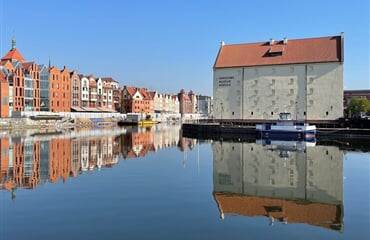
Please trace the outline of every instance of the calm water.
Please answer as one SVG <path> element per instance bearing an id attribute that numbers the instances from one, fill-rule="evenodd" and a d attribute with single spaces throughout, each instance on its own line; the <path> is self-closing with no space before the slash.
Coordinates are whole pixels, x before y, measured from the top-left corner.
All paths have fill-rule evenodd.
<path id="1" fill-rule="evenodd" d="M 1 137 L 0 194 L 0 240 L 37 239 L 235 239 L 369 239 L 369 173 L 370 153 L 336 146 L 335 144 L 283 142 L 231 142 L 203 141 L 181 138 L 180 126 L 167 126 L 159 125 L 149 129 L 110 129 L 82 130 L 77 132 L 46 134 L 32 134 L 28 136 Z"/>

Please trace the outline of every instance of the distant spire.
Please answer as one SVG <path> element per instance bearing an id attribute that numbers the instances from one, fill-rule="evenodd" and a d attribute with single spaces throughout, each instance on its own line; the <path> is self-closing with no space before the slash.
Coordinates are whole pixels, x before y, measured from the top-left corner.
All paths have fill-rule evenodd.
<path id="1" fill-rule="evenodd" d="M 16 40 L 14 36 L 12 38 L 12 50 L 15 49 L 16 49 Z"/>
<path id="2" fill-rule="evenodd" d="M 51 67 L 51 61 L 49 56 L 49 70 Z"/>

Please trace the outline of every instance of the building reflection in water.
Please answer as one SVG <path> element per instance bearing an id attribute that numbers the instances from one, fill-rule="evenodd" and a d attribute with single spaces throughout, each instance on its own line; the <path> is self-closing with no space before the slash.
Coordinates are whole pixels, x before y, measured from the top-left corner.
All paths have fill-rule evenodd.
<path id="1" fill-rule="evenodd" d="M 117 164 L 121 156 L 126 159 L 136 157 L 143 157 L 150 151 L 156 151 L 163 148 L 178 146 L 181 151 L 185 150 L 187 146 L 194 146 L 195 140 L 189 139 L 180 139 L 180 126 L 158 125 L 148 128 L 133 127 L 95 130 L 83 129 L 67 133 L 60 133 L 52 135 L 48 134 L 43 134 L 24 137 L 16 137 L 0 138 L 0 189 L 5 190 L 12 190 L 12 197 L 15 198 L 15 190 L 18 188 L 33 189 L 39 184 L 44 184 L 48 182 L 54 183 L 60 181 L 66 182 L 69 177 L 76 177 L 83 172 L 97 170 L 104 168 L 110 168 Z"/>
<path id="2" fill-rule="evenodd" d="M 256 143 L 224 142 L 212 142 L 213 156 L 213 167 L 214 197 L 219 209 L 222 220 L 228 214 L 234 214 L 253 217 L 258 216 L 265 216 L 270 226 L 276 222 L 289 223 L 303 223 L 341 231 L 343 230 L 343 153 L 338 147 L 330 146 L 314 146 L 316 143 L 273 141 L 257 140 Z"/>

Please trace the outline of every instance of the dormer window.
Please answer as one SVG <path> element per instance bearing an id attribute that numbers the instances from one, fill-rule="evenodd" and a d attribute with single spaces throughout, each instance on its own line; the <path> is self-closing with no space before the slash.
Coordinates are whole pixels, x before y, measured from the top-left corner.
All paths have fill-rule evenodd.
<path id="1" fill-rule="evenodd" d="M 284 45 L 278 44 L 276 45 L 274 45 L 270 47 L 268 54 L 270 56 L 282 56 L 284 49 Z"/>

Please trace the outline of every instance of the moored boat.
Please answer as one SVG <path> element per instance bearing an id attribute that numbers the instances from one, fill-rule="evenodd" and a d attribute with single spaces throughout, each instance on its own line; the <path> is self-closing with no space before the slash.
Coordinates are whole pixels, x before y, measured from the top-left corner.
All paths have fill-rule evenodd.
<path id="1" fill-rule="evenodd" d="M 291 113 L 287 112 L 279 113 L 279 119 L 275 122 L 266 123 L 262 124 L 256 124 L 256 132 L 259 136 L 263 138 L 286 139 L 295 139 L 310 140 L 315 139 L 316 135 L 316 126 L 307 124 L 308 123 L 294 121 L 291 117 Z"/>

